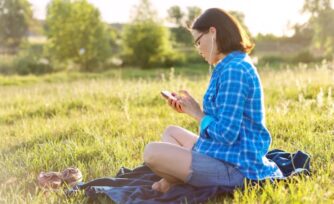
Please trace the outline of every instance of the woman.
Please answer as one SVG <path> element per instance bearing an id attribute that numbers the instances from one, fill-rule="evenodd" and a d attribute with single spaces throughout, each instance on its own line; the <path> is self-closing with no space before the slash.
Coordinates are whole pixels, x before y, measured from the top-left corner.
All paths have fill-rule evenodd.
<path id="1" fill-rule="evenodd" d="M 207 10 L 195 20 L 191 28 L 191 33 L 195 41 L 195 45 L 200 53 L 210 65 L 215 64 L 208 87 L 203 99 L 203 112 L 196 100 L 186 91 L 180 91 L 181 95 L 173 94 L 178 100 L 168 100 L 169 105 L 178 112 L 187 114 L 197 120 L 200 126 L 200 132 L 199 136 L 181 127 L 171 126 L 166 129 L 162 138 L 162 142 L 152 142 L 145 147 L 144 156 L 145 164 L 162 179 L 151 186 L 157 191 L 166 192 L 173 185 L 180 183 L 188 183 L 195 186 L 207 186 L 220 185 L 232 187 L 243 187 L 245 178 L 253 180 L 282 177 L 282 173 L 276 165 L 265 157 L 271 142 L 271 137 L 265 125 L 262 88 L 258 74 L 247 53 L 251 51 L 252 47 L 247 36 L 235 19 L 221 9 L 214 8 Z"/>

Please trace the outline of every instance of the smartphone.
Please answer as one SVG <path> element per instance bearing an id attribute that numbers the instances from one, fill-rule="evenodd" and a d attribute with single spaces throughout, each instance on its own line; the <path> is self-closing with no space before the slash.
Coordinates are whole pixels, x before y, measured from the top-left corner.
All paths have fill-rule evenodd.
<path id="1" fill-rule="evenodd" d="M 169 91 L 163 90 L 165 91 L 161 91 L 162 96 L 167 99 L 177 100 L 176 97 L 174 97 Z"/>

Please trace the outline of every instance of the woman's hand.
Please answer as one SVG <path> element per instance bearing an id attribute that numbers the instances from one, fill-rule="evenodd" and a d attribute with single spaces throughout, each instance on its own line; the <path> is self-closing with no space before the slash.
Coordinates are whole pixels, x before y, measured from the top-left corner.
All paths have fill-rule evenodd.
<path id="1" fill-rule="evenodd" d="M 182 93 L 181 94 L 181 96 L 176 95 L 177 101 L 176 101 L 180 106 L 180 110 L 185 113 L 191 116 L 197 120 L 199 123 L 204 116 L 204 114 L 200 107 L 199 103 L 185 90 L 182 90 L 178 92 Z"/>
<path id="2" fill-rule="evenodd" d="M 179 102 L 177 101 L 179 100 L 175 100 L 170 98 L 168 100 L 168 105 L 172 107 L 172 109 L 173 109 L 178 112 L 180 113 L 184 113 L 184 112 Z M 172 94 L 171 92 L 172 95 L 178 99 L 179 95 L 178 97 L 177 94 L 173 92 Z"/>

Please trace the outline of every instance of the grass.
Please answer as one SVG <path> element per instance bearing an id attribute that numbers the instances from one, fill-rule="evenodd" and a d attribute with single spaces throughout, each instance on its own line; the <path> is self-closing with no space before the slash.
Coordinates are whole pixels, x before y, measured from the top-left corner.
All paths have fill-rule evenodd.
<path id="1" fill-rule="evenodd" d="M 82 203 L 87 200 L 82 194 L 66 201 L 63 195 L 53 194 L 46 198 L 36 186 L 36 177 L 40 171 L 61 170 L 69 166 L 77 166 L 82 170 L 85 181 L 95 178 L 115 175 L 121 166 L 134 167 L 142 163 L 142 155 L 145 145 L 150 142 L 159 140 L 163 131 L 168 125 L 177 124 L 194 132 L 198 132 L 198 124 L 191 118 L 170 110 L 160 95 L 161 89 L 174 90 L 187 89 L 200 103 L 209 81 L 207 66 L 190 66 L 185 68 L 149 70 L 123 69 L 94 74 L 74 73 L 62 73 L 40 76 L 14 76 L 0 77 L 0 152 L 0 203 Z M 271 148 L 280 148 L 288 151 L 305 150 L 313 156 L 311 162 L 313 174 L 311 178 L 301 177 L 298 182 L 281 183 L 274 186 L 267 184 L 261 188 L 257 187 L 249 188 L 242 192 L 236 191 L 233 197 L 219 197 L 209 203 L 332 203 L 334 199 L 334 102 L 334 64 L 324 63 L 311 67 L 300 65 L 292 69 L 260 70 L 265 96 L 267 126 L 272 135 L 273 141 Z"/>

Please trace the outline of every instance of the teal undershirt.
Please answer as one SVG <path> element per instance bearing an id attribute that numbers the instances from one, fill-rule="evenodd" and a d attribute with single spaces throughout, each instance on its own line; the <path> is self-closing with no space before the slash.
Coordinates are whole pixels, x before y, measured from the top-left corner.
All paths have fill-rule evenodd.
<path id="1" fill-rule="evenodd" d="M 210 117 L 212 116 L 206 115 L 201 119 L 200 126 L 200 132 L 201 132 L 207 128 L 210 124 L 210 123 L 214 121 L 214 118 Z"/>

